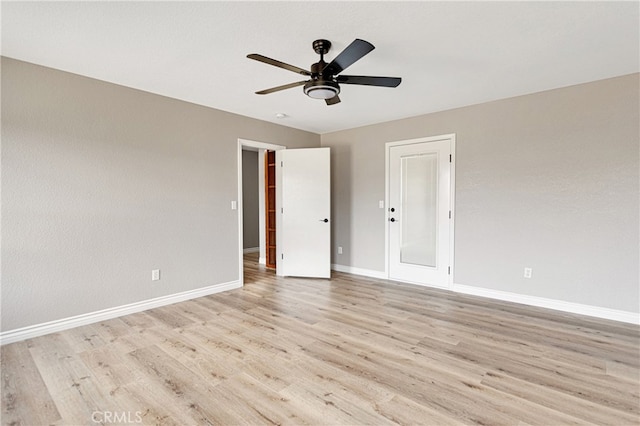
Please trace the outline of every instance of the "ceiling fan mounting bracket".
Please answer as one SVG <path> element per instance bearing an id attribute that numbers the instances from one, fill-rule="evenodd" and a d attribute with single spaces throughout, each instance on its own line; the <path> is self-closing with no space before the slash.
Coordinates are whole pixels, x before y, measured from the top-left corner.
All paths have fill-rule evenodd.
<path id="1" fill-rule="evenodd" d="M 313 48 L 316 53 L 320 55 L 322 55 L 327 54 L 331 47 L 331 42 L 327 40 L 323 39 L 318 39 L 313 42 Z"/>

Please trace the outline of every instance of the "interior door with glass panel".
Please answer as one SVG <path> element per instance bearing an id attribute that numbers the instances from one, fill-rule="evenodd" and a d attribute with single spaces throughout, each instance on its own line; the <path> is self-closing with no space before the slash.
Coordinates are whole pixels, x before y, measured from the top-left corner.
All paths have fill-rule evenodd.
<path id="1" fill-rule="evenodd" d="M 451 206 L 450 169 L 451 139 L 393 145 L 388 146 L 389 188 L 388 218 L 389 254 L 389 278 L 417 284 L 446 288 L 449 282 L 450 250 L 450 210 Z"/>

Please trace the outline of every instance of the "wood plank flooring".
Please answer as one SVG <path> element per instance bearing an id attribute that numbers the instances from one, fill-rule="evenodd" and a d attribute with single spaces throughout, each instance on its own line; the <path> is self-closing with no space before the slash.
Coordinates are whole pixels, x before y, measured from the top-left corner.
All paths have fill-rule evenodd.
<path id="1" fill-rule="evenodd" d="M 256 255 L 247 255 L 244 288 L 2 346 L 2 425 L 80 425 L 103 424 L 197 425 L 285 424 L 308 425 L 410 424 L 557 425 L 580 424 L 613 425 L 640 425 L 640 327 L 340 273 L 334 273 L 331 280 L 280 278 L 257 264 Z"/>

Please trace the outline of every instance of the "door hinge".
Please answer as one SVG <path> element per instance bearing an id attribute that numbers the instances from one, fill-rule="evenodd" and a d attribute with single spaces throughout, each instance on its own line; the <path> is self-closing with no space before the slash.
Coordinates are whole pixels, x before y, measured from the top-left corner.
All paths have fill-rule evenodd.
<path id="1" fill-rule="evenodd" d="M 284 255 L 282 253 L 281 255 L 281 259 L 283 260 L 284 259 Z"/>
<path id="2" fill-rule="evenodd" d="M 281 161 L 281 167 L 283 167 L 283 161 Z"/>
<path id="3" fill-rule="evenodd" d="M 452 274 L 451 273 L 451 268 L 449 265 L 448 270 L 448 275 Z"/>
<path id="4" fill-rule="evenodd" d="M 449 211 L 449 219 L 451 219 L 452 215 L 452 213 L 450 209 Z"/>
<path id="5" fill-rule="evenodd" d="M 281 208 L 281 214 L 283 214 L 283 208 Z"/>
<path id="6" fill-rule="evenodd" d="M 452 155 L 450 155 L 449 158 L 450 164 L 452 161 Z"/>

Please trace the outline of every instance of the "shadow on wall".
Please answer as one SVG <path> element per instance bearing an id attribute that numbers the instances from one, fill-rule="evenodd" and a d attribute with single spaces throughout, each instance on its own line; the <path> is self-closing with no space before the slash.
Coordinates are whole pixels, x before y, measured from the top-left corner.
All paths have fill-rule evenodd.
<path id="1" fill-rule="evenodd" d="M 351 203 L 341 203 L 342 207 L 339 216 L 337 210 L 338 200 L 352 200 L 357 199 L 352 192 L 353 172 L 352 150 L 350 145 L 336 145 L 331 145 L 331 196 L 332 234 L 332 264 L 347 265 L 351 265 L 352 261 L 351 256 L 352 238 L 351 231 L 353 228 L 351 223 L 352 213 L 352 208 Z M 342 254 L 338 254 L 338 247 L 342 247 Z"/>
<path id="2" fill-rule="evenodd" d="M 259 191 L 258 166 L 259 156 L 257 151 L 242 150 L 242 176 L 243 220 L 243 249 L 254 249 L 260 245 L 259 230 Z"/>

